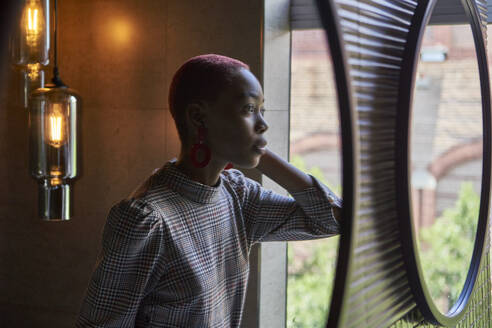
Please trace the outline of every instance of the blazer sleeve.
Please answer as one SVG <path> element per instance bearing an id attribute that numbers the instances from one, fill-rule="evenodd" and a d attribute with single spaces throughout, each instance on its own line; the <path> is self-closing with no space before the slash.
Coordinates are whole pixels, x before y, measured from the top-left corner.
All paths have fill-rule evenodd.
<path id="1" fill-rule="evenodd" d="M 149 291 L 153 289 L 158 280 L 159 267 L 163 264 L 163 225 L 162 221 L 152 210 L 149 205 L 137 200 L 128 200 L 118 204 L 111 209 L 103 232 L 102 251 L 101 256 L 89 284 L 79 317 L 76 323 L 76 327 L 134 327 L 138 308 L 141 301 Z"/>
<path id="2" fill-rule="evenodd" d="M 282 196 L 270 190 L 265 189 L 257 182 L 248 178 L 237 171 L 229 173 L 236 186 L 236 190 L 241 189 L 238 193 L 242 201 L 242 213 L 248 239 L 250 245 L 256 242 L 271 241 L 289 241 L 314 239 L 333 236 L 340 233 L 340 226 L 333 215 L 332 207 L 342 207 L 342 200 L 318 180 L 311 176 L 314 186 L 299 192 L 293 193 L 292 197 Z"/>

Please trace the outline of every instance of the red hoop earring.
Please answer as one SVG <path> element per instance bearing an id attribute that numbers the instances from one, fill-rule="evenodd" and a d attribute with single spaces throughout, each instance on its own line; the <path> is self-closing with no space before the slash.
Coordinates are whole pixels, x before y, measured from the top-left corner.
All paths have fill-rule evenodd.
<path id="1" fill-rule="evenodd" d="M 198 142 L 193 145 L 191 149 L 190 158 L 193 166 L 197 168 L 203 168 L 209 164 L 211 157 L 211 152 L 209 147 L 205 144 L 205 140 L 207 131 L 205 127 L 201 126 L 198 129 Z M 202 152 L 204 157 L 202 161 L 199 161 L 197 156 L 199 152 Z"/>

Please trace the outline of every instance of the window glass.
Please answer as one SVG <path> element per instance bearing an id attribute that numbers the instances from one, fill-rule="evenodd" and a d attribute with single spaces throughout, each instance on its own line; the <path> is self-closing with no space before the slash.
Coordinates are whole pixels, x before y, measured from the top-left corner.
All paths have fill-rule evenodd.
<path id="1" fill-rule="evenodd" d="M 412 198 L 414 224 L 417 232 L 421 264 L 428 289 L 436 305 L 445 314 L 457 300 L 464 284 L 472 256 L 479 210 L 482 167 L 482 114 L 480 80 L 472 33 L 470 25 L 434 25 L 426 27 L 419 59 L 412 112 L 411 141 Z"/>
<path id="2" fill-rule="evenodd" d="M 341 161 L 338 107 L 334 76 L 324 30 L 296 30 L 292 32 L 291 96 L 290 145 L 290 159 L 291 163 L 322 181 L 339 196 L 341 191 Z M 287 327 L 325 327 L 334 279 L 339 236 L 311 241 L 289 242 L 288 250 Z"/>

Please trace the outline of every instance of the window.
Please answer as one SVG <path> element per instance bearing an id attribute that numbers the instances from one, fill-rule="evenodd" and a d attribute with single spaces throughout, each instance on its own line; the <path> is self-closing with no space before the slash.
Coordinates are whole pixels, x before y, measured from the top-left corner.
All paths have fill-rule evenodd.
<path id="1" fill-rule="evenodd" d="M 340 137 L 337 100 L 334 77 L 324 30 L 320 29 L 292 30 L 290 134 L 290 162 L 304 171 L 316 177 L 339 195 L 341 191 L 341 166 Z M 287 323 L 288 328 L 301 327 L 325 327 L 334 279 L 339 236 L 310 241 L 289 242 L 288 251 Z"/>

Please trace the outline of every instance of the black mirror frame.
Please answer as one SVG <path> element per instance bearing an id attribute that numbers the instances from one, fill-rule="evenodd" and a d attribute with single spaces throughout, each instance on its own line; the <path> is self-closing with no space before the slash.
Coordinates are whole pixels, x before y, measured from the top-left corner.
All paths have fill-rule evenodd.
<path id="1" fill-rule="evenodd" d="M 399 93 L 399 110 L 397 116 L 397 132 L 396 141 L 399 146 L 396 151 L 397 169 L 397 192 L 398 214 L 403 248 L 410 286 L 419 309 L 427 320 L 433 324 L 447 326 L 455 326 L 467 311 L 476 280 L 485 259 L 483 255 L 486 248 L 488 226 L 491 172 L 491 116 L 489 75 L 485 42 L 486 27 L 481 20 L 479 9 L 475 0 L 461 0 L 469 21 L 474 39 L 479 71 L 482 102 L 483 144 L 482 182 L 481 189 L 479 215 L 475 243 L 471 262 L 464 286 L 457 301 L 445 315 L 438 309 L 429 293 L 423 274 L 419 256 L 416 236 L 412 219 L 411 196 L 409 178 L 410 174 L 409 159 L 409 140 L 410 118 L 417 66 L 423 35 L 437 0 L 424 0 L 419 2 L 412 21 L 412 26 L 408 36 L 402 68 Z"/>
<path id="2" fill-rule="evenodd" d="M 343 201 L 341 229 L 336 269 L 329 314 L 327 320 L 327 327 L 338 327 L 342 314 L 342 310 L 348 289 L 350 260 L 353 248 L 353 240 L 354 232 L 353 217 L 357 202 L 358 191 L 356 182 L 358 169 L 358 137 L 353 104 L 353 94 L 348 71 L 347 57 L 345 52 L 343 39 L 336 6 L 333 0 L 316 0 L 317 7 L 321 22 L 326 34 L 336 81 L 336 85 L 341 132 L 342 150 L 342 197 Z"/>

